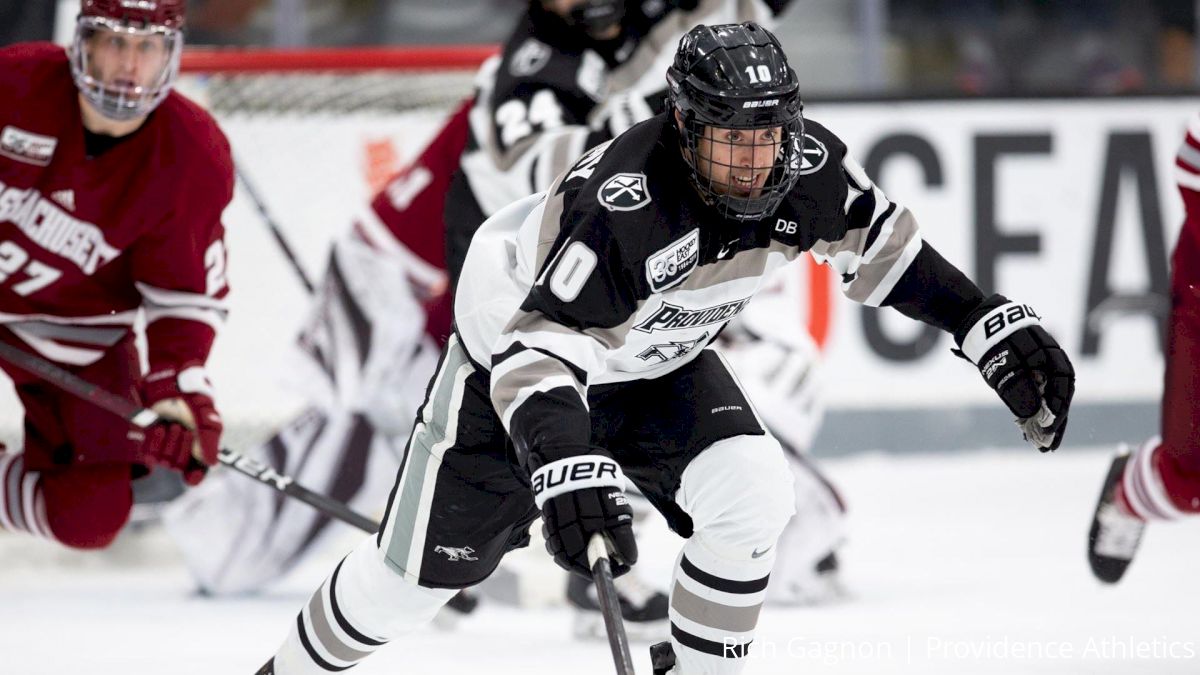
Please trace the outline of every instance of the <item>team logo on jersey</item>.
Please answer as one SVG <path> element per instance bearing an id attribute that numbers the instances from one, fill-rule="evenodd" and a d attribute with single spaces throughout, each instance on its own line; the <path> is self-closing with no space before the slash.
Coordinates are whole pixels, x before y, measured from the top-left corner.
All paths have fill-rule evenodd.
<path id="1" fill-rule="evenodd" d="M 470 547 L 450 547 L 438 545 L 434 548 L 434 553 L 442 553 L 448 556 L 449 562 L 466 561 L 476 561 L 479 559 L 474 556 L 475 550 Z"/>
<path id="2" fill-rule="evenodd" d="M 597 195 L 600 202 L 603 206 L 611 211 L 631 211 L 643 207 L 651 201 L 648 191 L 646 175 L 639 173 L 618 173 L 613 176 L 603 183 L 599 189 Z"/>
<path id="3" fill-rule="evenodd" d="M 529 38 L 514 52 L 509 65 L 509 72 L 515 77 L 524 77 L 532 75 L 542 69 L 550 61 L 551 51 L 549 46 L 533 38 Z"/>
<path id="4" fill-rule="evenodd" d="M 706 331 L 698 339 L 687 341 L 673 341 L 663 344 L 655 344 L 638 354 L 637 356 L 645 361 L 656 359 L 658 364 L 683 357 L 690 353 L 695 349 L 707 343 L 709 335 Z"/>
<path id="5" fill-rule="evenodd" d="M 16 160 L 40 166 L 45 166 L 49 164 L 57 144 L 57 138 L 32 133 L 9 125 L 0 132 L 0 154 Z"/>
<path id="6" fill-rule="evenodd" d="M 728 321 L 741 312 L 749 302 L 751 298 L 745 298 L 711 307 L 694 310 L 686 309 L 679 306 L 664 302 L 656 312 L 634 328 L 640 331 L 650 333 L 656 330 L 677 330 L 713 324 Z"/>
<path id="7" fill-rule="evenodd" d="M 648 258 L 646 264 L 646 272 L 647 280 L 653 292 L 661 292 L 683 280 L 697 265 L 699 258 L 699 229 L 694 229 L 688 234 L 665 247 Z"/>
<path id="8" fill-rule="evenodd" d="M 812 174 L 821 169 L 827 161 L 828 155 L 828 151 L 823 143 L 810 134 L 805 133 L 804 138 L 799 171 L 800 175 Z"/>

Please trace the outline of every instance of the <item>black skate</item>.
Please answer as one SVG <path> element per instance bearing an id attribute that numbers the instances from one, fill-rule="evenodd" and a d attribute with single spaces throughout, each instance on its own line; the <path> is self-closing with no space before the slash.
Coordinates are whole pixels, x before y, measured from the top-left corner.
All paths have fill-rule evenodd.
<path id="1" fill-rule="evenodd" d="M 650 647 L 651 662 L 653 675 L 668 675 L 674 667 L 676 662 L 675 656 L 672 645 L 669 641 L 655 644 Z"/>
<path id="2" fill-rule="evenodd" d="M 1117 488 L 1130 457 L 1128 448 L 1123 448 L 1113 460 L 1102 489 L 1092 522 L 1088 539 L 1088 560 L 1093 573 L 1101 582 L 1116 584 L 1123 576 L 1137 550 L 1146 525 L 1145 521 L 1130 514 L 1116 501 Z"/>
<path id="3" fill-rule="evenodd" d="M 631 571 L 614 580 L 627 635 L 631 641 L 647 642 L 668 637 L 668 598 L 666 594 L 648 587 Z M 574 631 L 576 637 L 594 639 L 608 639 L 593 582 L 577 574 L 570 574 L 567 588 L 567 601 L 576 611 Z"/>

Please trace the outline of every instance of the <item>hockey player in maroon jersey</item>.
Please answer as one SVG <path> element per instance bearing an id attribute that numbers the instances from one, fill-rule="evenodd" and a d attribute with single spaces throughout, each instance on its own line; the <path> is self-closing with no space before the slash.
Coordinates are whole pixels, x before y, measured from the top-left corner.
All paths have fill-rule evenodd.
<path id="1" fill-rule="evenodd" d="M 198 483 L 216 459 L 222 426 L 204 366 L 226 309 L 225 253 L 221 215 L 232 196 L 233 174 L 228 142 L 209 115 L 171 89 L 178 72 L 185 0 L 83 0 L 73 44 L 68 50 L 49 44 L 20 44 L 0 49 L 0 218 L 0 339 L 63 366 L 101 387 L 140 402 L 172 421 L 141 433 L 124 420 L 5 364 L 24 410 L 24 452 L 0 451 L 0 528 L 27 532 L 79 548 L 101 548 L 110 543 L 129 517 L 132 480 L 156 465 L 179 470 L 189 484 Z M 132 328 L 140 309 L 145 310 L 148 374 L 142 374 Z"/>
<path id="2" fill-rule="evenodd" d="M 1161 437 L 1150 438 L 1134 451 L 1124 447 L 1113 460 L 1097 505 L 1089 534 L 1088 559 L 1095 577 L 1107 583 L 1118 583 L 1133 559 L 1147 522 L 1173 520 L 1188 515 L 1200 514 L 1200 381 L 1200 253 L 1200 114 L 1192 116 L 1176 159 L 1175 176 L 1185 209 L 1185 220 L 1172 258 L 1171 300 L 1166 351 L 1166 364 L 1161 412 Z"/>

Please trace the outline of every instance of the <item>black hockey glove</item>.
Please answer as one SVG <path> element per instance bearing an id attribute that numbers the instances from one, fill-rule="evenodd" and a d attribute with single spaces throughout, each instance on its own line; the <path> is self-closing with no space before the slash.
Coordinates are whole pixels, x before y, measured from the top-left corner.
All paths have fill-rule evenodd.
<path id="1" fill-rule="evenodd" d="M 603 534 L 607 540 L 614 577 L 627 572 L 637 560 L 638 553 L 632 530 L 632 511 L 624 492 L 625 479 L 617 462 L 606 455 L 590 454 L 561 459 L 541 466 L 531 474 L 535 504 L 542 510 L 543 530 L 547 550 L 559 566 L 591 578 L 591 572 L 587 557 L 588 544 L 594 534 Z"/>
<path id="2" fill-rule="evenodd" d="M 1041 325 L 1039 316 L 1027 305 L 1015 303 L 1000 295 L 993 295 L 972 312 L 954 334 L 959 349 L 954 352 L 975 364 L 985 379 L 1016 417 L 1026 439 L 1044 452 L 1058 449 L 1065 431 L 1069 406 L 1074 393 L 1075 377 L 1072 365 L 1065 352 Z"/>

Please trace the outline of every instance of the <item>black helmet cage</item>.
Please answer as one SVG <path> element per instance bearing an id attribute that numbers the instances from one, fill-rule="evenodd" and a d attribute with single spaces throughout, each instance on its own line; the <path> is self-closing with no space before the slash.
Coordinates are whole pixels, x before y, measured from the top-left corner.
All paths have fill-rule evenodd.
<path id="1" fill-rule="evenodd" d="M 680 142 L 694 185 L 705 201 L 719 210 L 723 217 L 735 220 L 757 220 L 773 213 L 798 179 L 802 152 L 804 124 L 797 75 L 788 65 L 781 46 L 775 36 L 755 23 L 695 27 L 682 39 L 673 64 L 667 72 L 670 105 L 681 117 Z M 776 147 L 768 176 L 762 187 L 745 196 L 735 194 L 736 186 L 713 181 L 714 167 L 729 166 L 731 181 L 735 167 L 720 161 L 720 152 L 701 158 L 700 144 L 705 139 L 705 128 L 755 130 L 772 127 L 781 128 L 781 135 L 770 144 Z M 758 137 L 752 134 L 749 149 L 753 152 Z"/>

